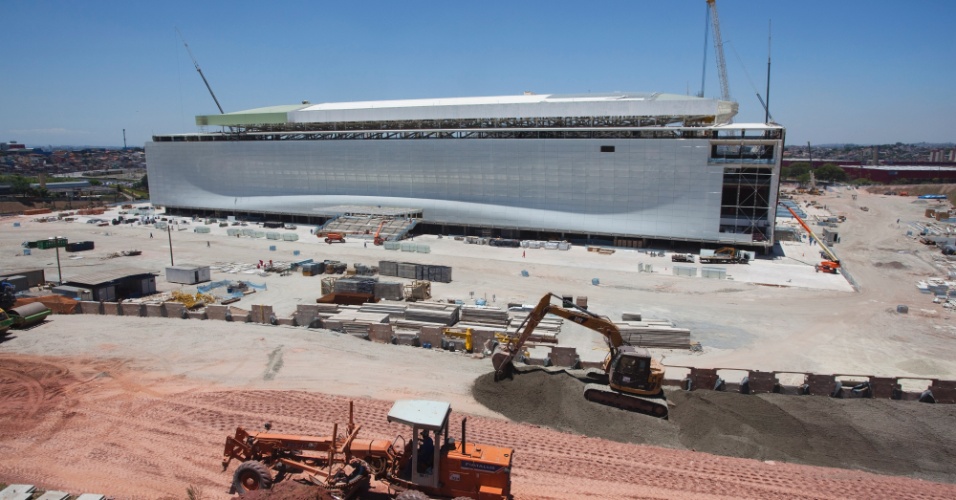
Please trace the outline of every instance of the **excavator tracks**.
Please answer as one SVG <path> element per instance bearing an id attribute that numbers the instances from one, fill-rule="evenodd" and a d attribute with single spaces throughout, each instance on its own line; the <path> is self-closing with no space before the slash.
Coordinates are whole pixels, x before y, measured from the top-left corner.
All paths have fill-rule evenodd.
<path id="1" fill-rule="evenodd" d="M 512 367 L 511 373 L 518 374 L 533 372 L 545 372 L 551 374 L 565 374 L 585 383 L 584 390 L 584 397 L 589 401 L 631 412 L 639 413 L 659 418 L 668 419 L 668 408 L 666 400 L 662 392 L 659 398 L 638 396 L 615 391 L 607 385 L 608 380 L 607 375 L 600 369 L 575 369 L 560 367 L 517 364 Z"/>
<path id="2" fill-rule="evenodd" d="M 659 418 L 667 419 L 668 414 L 668 407 L 662 393 L 660 399 L 649 398 L 627 394 L 615 391 L 604 385 L 596 384 L 586 384 L 584 391 L 584 395 L 587 400 L 627 411 L 639 413 Z"/>

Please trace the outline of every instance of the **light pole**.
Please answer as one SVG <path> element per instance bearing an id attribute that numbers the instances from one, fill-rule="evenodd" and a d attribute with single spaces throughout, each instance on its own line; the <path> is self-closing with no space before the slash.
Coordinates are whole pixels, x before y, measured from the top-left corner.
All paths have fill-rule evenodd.
<path id="1" fill-rule="evenodd" d="M 59 242 L 62 237 L 56 236 L 58 237 L 52 237 L 48 239 L 53 240 L 53 245 L 55 249 L 56 255 L 58 274 L 58 284 L 61 285 L 63 284 L 61 267 L 59 251 Z"/>

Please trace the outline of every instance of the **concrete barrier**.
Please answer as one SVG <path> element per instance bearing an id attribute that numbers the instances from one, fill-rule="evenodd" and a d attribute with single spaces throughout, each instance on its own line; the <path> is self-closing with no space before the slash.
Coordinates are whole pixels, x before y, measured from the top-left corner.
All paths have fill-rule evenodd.
<path id="1" fill-rule="evenodd" d="M 164 317 L 164 310 L 162 304 L 144 304 L 144 312 L 146 317 Z"/>
<path id="2" fill-rule="evenodd" d="M 92 314 L 99 315 L 103 314 L 102 304 L 101 302 L 87 301 L 82 301 L 79 303 L 80 307 L 80 312 L 83 314 Z"/>
<path id="3" fill-rule="evenodd" d="M 226 321 L 226 314 L 230 307 L 227 305 L 210 304 L 205 307 L 206 317 L 211 320 L 215 320 Z"/>
<path id="4" fill-rule="evenodd" d="M 951 404 L 956 403 L 956 381 L 933 380 L 929 388 L 932 392 L 937 403 L 942 403 Z"/>
<path id="5" fill-rule="evenodd" d="M 123 317 L 124 316 L 142 317 L 144 312 L 143 304 L 139 303 L 122 303 L 120 305 Z"/>
<path id="6" fill-rule="evenodd" d="M 121 315 L 121 311 L 120 304 L 113 302 L 102 302 L 103 314 L 106 315 L 116 316 Z"/>
<path id="7" fill-rule="evenodd" d="M 317 305 L 309 304 L 298 304 L 294 316 L 298 325 L 307 327 L 312 324 L 316 319 L 320 319 L 319 312 L 319 308 Z"/>
<path id="8" fill-rule="evenodd" d="M 552 366 L 576 368 L 580 362 L 575 347 L 565 347 L 553 346 L 549 354 L 550 363 Z"/>
<path id="9" fill-rule="evenodd" d="M 808 393 L 811 395 L 829 395 L 834 392 L 836 381 L 834 375 L 808 374 L 806 377 L 806 383 L 808 386 Z"/>
<path id="10" fill-rule="evenodd" d="M 755 394 L 775 392 L 775 386 L 777 385 L 778 381 L 774 372 L 749 371 L 747 377 L 748 378 L 749 392 Z"/>
<path id="11" fill-rule="evenodd" d="M 419 340 L 423 345 L 426 343 L 430 344 L 433 348 L 440 348 L 442 344 L 443 333 L 441 327 L 435 326 L 422 326 L 420 331 Z"/>
<path id="12" fill-rule="evenodd" d="M 167 317 L 172 318 L 184 318 L 185 307 L 182 303 L 174 302 L 165 302 L 163 305 L 165 309 Z"/>
<path id="13" fill-rule="evenodd" d="M 266 324 L 271 324 L 274 314 L 272 306 L 264 305 L 253 305 L 250 312 L 250 321 L 255 323 Z"/>
<path id="14" fill-rule="evenodd" d="M 379 323 L 377 324 L 370 324 L 368 328 L 368 336 L 370 341 L 378 343 L 391 343 L 393 334 L 393 330 L 391 324 L 385 324 Z"/>

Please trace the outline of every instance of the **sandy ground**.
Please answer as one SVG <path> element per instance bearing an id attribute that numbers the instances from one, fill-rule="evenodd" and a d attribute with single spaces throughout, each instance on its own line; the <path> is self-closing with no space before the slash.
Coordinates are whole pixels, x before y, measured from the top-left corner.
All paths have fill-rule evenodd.
<path id="1" fill-rule="evenodd" d="M 956 497 L 955 486 L 911 479 L 956 482 L 951 468 L 953 435 L 952 411 L 914 413 L 873 407 L 839 420 L 856 434 L 875 433 L 877 423 L 864 423 L 875 413 L 918 442 L 941 443 L 950 453 L 914 453 L 906 468 L 875 467 L 860 459 L 841 459 L 832 445 L 799 454 L 759 441 L 762 427 L 712 426 L 694 438 L 682 422 L 652 422 L 669 426 L 644 441 L 565 427 L 562 431 L 504 420 L 510 409 L 488 408 L 472 396 L 472 385 L 490 370 L 490 362 L 457 354 L 370 343 L 327 331 L 189 320 L 60 316 L 37 328 L 8 336 L 0 345 L 0 482 L 26 482 L 71 491 L 96 491 L 122 498 L 184 498 L 187 485 L 201 485 L 208 498 L 225 498 L 232 473 L 218 471 L 223 438 L 238 425 L 254 427 L 269 419 L 286 432 L 327 433 L 332 422 L 343 423 L 347 398 L 357 398 L 369 437 L 391 437 L 402 430 L 384 423 L 389 402 L 403 397 L 449 400 L 457 412 L 469 414 L 469 434 L 487 443 L 516 447 L 514 491 L 517 498 L 681 498 L 939 497 Z M 491 248 L 431 237 L 415 238 L 432 246 L 429 254 L 390 252 L 353 238 L 344 245 L 325 245 L 301 227 L 299 243 L 226 237 L 222 227 L 209 236 L 186 230 L 172 232 L 175 262 L 203 264 L 332 259 L 373 264 L 382 259 L 452 265 L 454 282 L 432 285 L 437 300 L 485 298 L 492 304 L 531 303 L 547 292 L 589 296 L 590 309 L 617 319 L 625 311 L 674 320 L 704 346 L 703 352 L 657 351 L 669 365 L 947 378 L 956 378 L 956 341 L 951 314 L 917 291 L 915 281 L 950 271 L 933 250 L 905 236 L 935 202 L 854 192 L 834 192 L 818 199 L 833 213 L 848 215 L 836 249 L 860 290 L 853 292 L 845 277 L 814 273 L 817 248 L 797 243 L 782 245 L 782 255 L 727 269 L 732 279 L 719 281 L 672 276 L 670 259 L 626 248 L 604 256 L 578 248 L 566 252 Z M 59 235 L 97 242 L 95 251 L 60 255 L 64 277 L 119 265 L 157 272 L 161 292 L 181 288 L 162 279 L 170 254 L 165 232 L 145 227 L 101 227 L 80 223 L 39 223 L 22 217 L 0 220 L 0 249 L 4 271 L 45 267 L 48 279 L 56 280 L 55 252 L 36 250 L 24 257 L 19 242 Z M 318 297 L 318 277 L 214 273 L 213 279 L 242 279 L 266 284 L 269 290 L 248 296 L 237 305 L 271 304 L 281 318 Z M 805 414 L 776 403 L 770 419 L 827 419 L 832 410 L 824 407 Z M 714 401 L 673 398 L 675 418 L 683 409 L 712 406 Z M 584 337 L 582 355 L 603 357 L 601 341 Z M 855 454 L 880 453 L 868 439 L 853 439 Z M 836 466 L 910 476 L 905 478 L 795 464 Z M 142 256 L 103 259 L 109 252 L 142 249 Z M 638 264 L 653 264 L 654 273 L 638 272 Z M 755 458 L 719 458 L 702 451 Z M 910 306 L 910 314 L 897 314 L 898 303 Z M 568 329 L 568 337 L 589 335 Z"/>

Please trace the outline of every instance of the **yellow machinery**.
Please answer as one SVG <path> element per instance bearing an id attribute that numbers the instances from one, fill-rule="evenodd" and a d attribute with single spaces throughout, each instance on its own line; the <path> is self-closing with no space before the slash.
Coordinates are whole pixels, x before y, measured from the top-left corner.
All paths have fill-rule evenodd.
<path id="1" fill-rule="evenodd" d="M 652 359 L 647 349 L 626 345 L 617 326 L 607 318 L 571 304 L 571 309 L 550 303 L 554 297 L 563 302 L 560 296 L 550 293 L 543 296 L 518 330 L 522 332 L 520 336 L 498 346 L 492 357 L 496 381 L 511 375 L 514 369 L 514 360 L 523 350 L 524 345 L 531 336 L 534 330 L 546 315 L 551 314 L 564 318 L 603 335 L 608 345 L 609 351 L 602 368 L 586 375 L 587 380 L 597 382 L 586 384 L 584 395 L 587 400 L 629 411 L 641 413 L 666 419 L 668 411 L 662 388 L 665 368 L 656 360 Z"/>
<path id="2" fill-rule="evenodd" d="M 471 328 L 463 328 L 449 327 L 443 329 L 443 336 L 448 337 L 462 339 L 464 340 L 464 350 L 468 352 L 473 352 L 473 337 Z"/>

